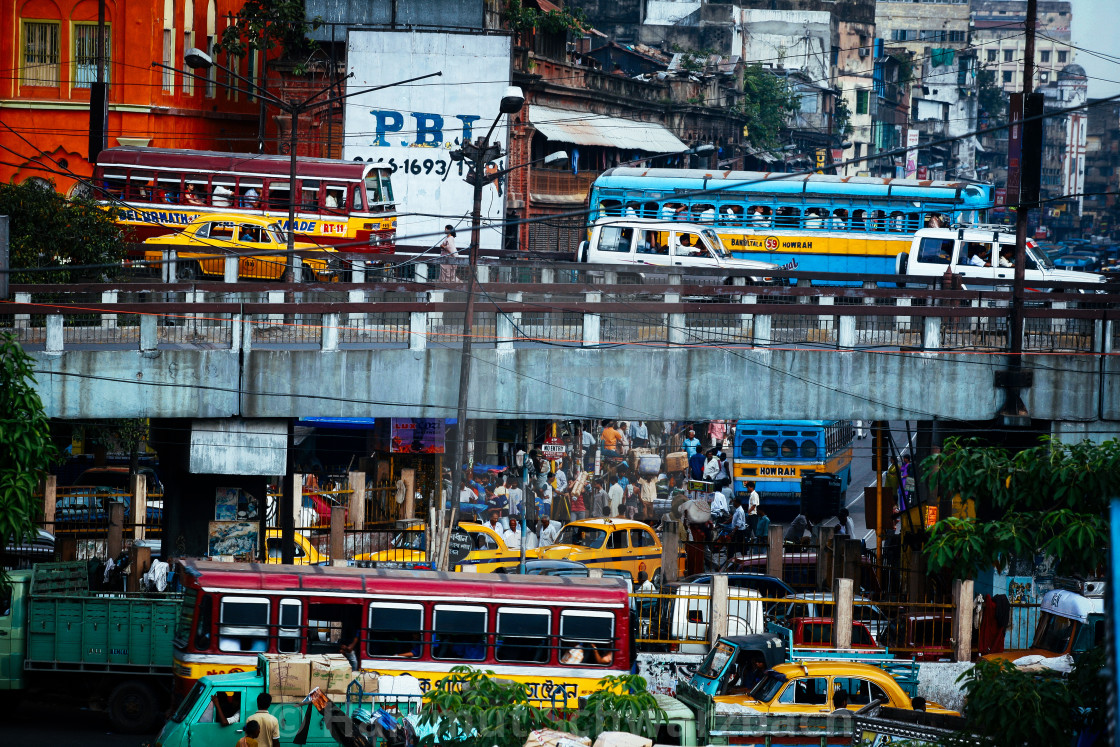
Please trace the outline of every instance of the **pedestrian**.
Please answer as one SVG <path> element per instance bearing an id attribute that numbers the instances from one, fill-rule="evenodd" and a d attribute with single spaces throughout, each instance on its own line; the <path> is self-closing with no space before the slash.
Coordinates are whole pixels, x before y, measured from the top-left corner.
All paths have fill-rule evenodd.
<path id="1" fill-rule="evenodd" d="M 554 474 L 555 488 L 557 492 L 562 493 L 567 490 L 569 482 L 566 474 L 564 470 L 564 460 L 561 460 L 557 465 L 556 471 Z"/>
<path id="2" fill-rule="evenodd" d="M 512 517 L 509 520 L 509 527 L 502 535 L 503 540 L 507 548 L 511 550 L 519 550 L 521 546 L 521 538 L 520 527 L 517 519 Z"/>
<path id="3" fill-rule="evenodd" d="M 720 470 L 720 465 L 716 450 L 712 449 L 708 451 L 702 475 L 704 481 L 714 482 Z"/>
<path id="4" fill-rule="evenodd" d="M 791 523 L 785 533 L 784 540 L 786 543 L 801 544 L 806 541 L 805 535 L 807 531 L 811 531 L 812 525 L 804 514 L 799 513 Z"/>
<path id="5" fill-rule="evenodd" d="M 622 507 L 624 499 L 624 489 L 619 483 L 618 476 L 612 476 L 610 482 L 610 487 L 608 491 L 609 507 L 609 516 L 614 517 L 621 517 L 620 511 Z"/>
<path id="6" fill-rule="evenodd" d="M 708 430 L 708 434 L 711 440 L 711 446 L 716 449 L 722 448 L 727 430 L 727 425 L 725 421 L 721 420 L 713 420 L 709 422 Z"/>
<path id="7" fill-rule="evenodd" d="M 583 451 L 583 455 L 584 471 L 593 471 L 595 458 L 596 438 L 591 428 L 581 430 L 581 440 Z"/>
<path id="8" fill-rule="evenodd" d="M 643 448 L 648 446 L 649 442 L 649 431 L 644 421 L 639 421 L 636 423 L 631 423 L 629 436 L 630 436 L 631 445 L 636 448 Z"/>
<path id="9" fill-rule="evenodd" d="M 499 536 L 502 536 L 504 531 L 500 521 L 500 511 L 496 509 L 489 510 L 489 516 L 488 527 Z"/>
<path id="10" fill-rule="evenodd" d="M 258 747 L 259 742 L 258 738 L 260 734 L 260 725 L 256 722 L 251 721 L 246 723 L 243 732 L 243 736 L 236 742 L 236 747 Z"/>
<path id="11" fill-rule="evenodd" d="M 769 536 L 770 524 L 770 520 L 764 508 L 760 506 L 756 510 L 757 521 L 753 531 L 755 538 L 762 542 L 766 542 Z"/>
<path id="12" fill-rule="evenodd" d="M 600 439 L 602 446 L 601 451 L 603 456 L 609 458 L 622 456 L 620 449 L 622 436 L 621 432 L 614 427 L 613 421 L 607 421 L 605 426 L 601 434 Z"/>
<path id="13" fill-rule="evenodd" d="M 548 514 L 542 512 L 540 522 L 539 546 L 543 548 L 555 544 L 558 538 L 559 530 L 559 523 L 551 521 Z"/>
<path id="14" fill-rule="evenodd" d="M 746 487 L 748 494 L 748 513 L 755 513 L 760 503 L 759 495 L 756 490 L 756 484 L 753 480 L 746 483 Z"/>
<path id="15" fill-rule="evenodd" d="M 603 479 L 598 477 L 593 480 L 590 513 L 591 518 L 599 518 L 609 516 L 609 499 L 607 491 L 604 487 Z"/>
<path id="16" fill-rule="evenodd" d="M 339 650 L 346 658 L 350 664 L 353 671 L 357 671 L 360 667 L 358 654 L 359 642 L 359 633 L 356 621 L 347 616 L 342 621 L 339 639 Z"/>
<path id="17" fill-rule="evenodd" d="M 687 437 L 683 443 L 683 447 L 689 458 L 696 455 L 701 446 L 699 439 L 695 435 L 695 431 L 690 428 L 687 432 Z"/>
<path id="18" fill-rule="evenodd" d="M 570 504 L 571 520 L 578 521 L 587 518 L 587 512 L 585 500 L 585 494 L 588 488 L 585 486 L 581 491 L 573 491 Z"/>
<path id="19" fill-rule="evenodd" d="M 625 504 L 627 517 L 632 520 L 636 519 L 641 510 L 641 506 L 640 491 L 637 485 L 629 485 L 626 490 L 626 495 Z"/>
<path id="20" fill-rule="evenodd" d="M 279 747 L 279 724 L 277 718 L 268 711 L 272 701 L 272 697 L 269 693 L 263 692 L 257 695 L 257 711 L 247 719 L 246 728 L 246 733 L 248 733 L 249 724 L 257 724 L 259 731 L 258 743 L 262 747 Z"/>
<path id="21" fill-rule="evenodd" d="M 457 257 L 457 253 L 455 241 L 456 233 L 452 225 L 449 224 L 445 226 L 445 236 L 438 245 L 441 251 L 442 261 L 440 273 L 440 283 L 453 283 L 457 281 L 455 261 Z"/>
<path id="22" fill-rule="evenodd" d="M 855 538 L 855 524 L 847 508 L 841 508 L 838 513 L 839 525 L 837 533 L 851 538 Z"/>
<path id="23" fill-rule="evenodd" d="M 518 482 L 511 479 L 507 490 L 507 495 L 509 502 L 511 516 L 522 517 L 524 513 L 523 498 L 523 491 Z"/>
<path id="24" fill-rule="evenodd" d="M 748 538 L 748 527 L 746 519 L 746 499 L 739 499 L 737 507 L 732 516 L 732 520 L 731 525 L 733 546 L 739 548 L 741 553 L 745 551 L 745 545 Z"/>
<path id="25" fill-rule="evenodd" d="M 729 462 L 724 453 L 721 450 L 717 455 L 719 462 L 719 468 L 714 481 L 714 490 L 719 491 L 731 484 L 731 480 L 730 476 L 731 472 Z"/>

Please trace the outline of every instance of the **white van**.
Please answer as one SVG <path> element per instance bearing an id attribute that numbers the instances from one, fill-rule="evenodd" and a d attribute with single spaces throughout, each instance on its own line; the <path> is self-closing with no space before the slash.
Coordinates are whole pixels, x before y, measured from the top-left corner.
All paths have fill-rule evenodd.
<path id="1" fill-rule="evenodd" d="M 710 584 L 683 584 L 674 588 L 675 597 L 670 602 L 671 608 L 668 612 L 670 640 L 680 641 L 678 652 L 706 654 L 709 648 L 709 624 L 711 620 L 711 606 L 710 602 L 711 588 Z M 739 588 L 730 591 L 727 613 L 728 617 L 726 636 L 738 636 L 764 632 L 762 596 L 757 591 Z"/>
<path id="2" fill-rule="evenodd" d="M 654 282 L 668 275 L 656 273 L 655 267 L 674 267 L 746 270 L 759 272 L 758 276 L 750 276 L 753 282 L 765 281 L 764 272 L 779 269 L 777 265 L 764 262 L 734 258 L 711 228 L 694 224 L 650 219 L 600 217 L 591 227 L 590 239 L 582 243 L 577 252 L 577 262 L 614 265 L 625 264 L 641 265 L 644 269 L 634 274 Z M 685 276 L 690 282 L 705 283 L 730 283 L 731 278 L 714 275 L 699 275 L 691 279 L 686 272 Z"/>
<path id="3" fill-rule="evenodd" d="M 940 278 L 948 271 L 965 278 L 981 278 L 1010 283 L 1014 278 L 1014 260 L 1015 233 L 1006 226 L 962 226 L 951 228 L 930 228 L 918 230 L 908 251 L 896 255 L 896 272 L 900 275 Z M 1025 279 L 1029 282 L 1090 283 L 1105 283 L 1105 277 L 1099 274 L 1058 270 L 1034 241 L 1027 239 Z"/>

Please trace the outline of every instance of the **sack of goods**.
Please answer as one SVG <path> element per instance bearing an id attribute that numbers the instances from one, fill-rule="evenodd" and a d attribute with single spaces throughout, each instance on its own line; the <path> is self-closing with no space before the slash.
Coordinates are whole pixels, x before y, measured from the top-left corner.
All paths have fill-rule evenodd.
<path id="1" fill-rule="evenodd" d="M 639 455 L 637 466 L 638 471 L 640 475 L 648 477 L 655 477 L 660 473 L 662 460 L 658 454 Z"/>
<path id="2" fill-rule="evenodd" d="M 681 451 L 668 454 L 666 458 L 666 468 L 667 472 L 680 472 L 687 471 L 688 467 L 688 456 L 687 452 Z"/>

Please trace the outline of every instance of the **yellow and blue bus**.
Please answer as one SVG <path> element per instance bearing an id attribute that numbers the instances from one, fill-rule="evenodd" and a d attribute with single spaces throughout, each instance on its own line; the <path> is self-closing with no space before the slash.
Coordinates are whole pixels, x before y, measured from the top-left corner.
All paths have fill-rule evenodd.
<path id="1" fill-rule="evenodd" d="M 712 225 L 733 256 L 794 267 L 811 272 L 860 272 L 868 274 L 894 274 L 896 255 L 908 250 L 913 233 L 926 226 L 984 222 L 987 211 L 994 206 L 993 186 L 964 182 L 834 176 L 821 174 L 795 175 L 763 172 L 620 168 L 607 169 L 593 183 L 590 198 L 590 222 L 603 217 L 644 217 Z"/>
<path id="2" fill-rule="evenodd" d="M 746 482 L 754 481 L 762 504 L 768 508 L 795 508 L 799 506 L 802 477 L 815 473 L 830 473 L 840 477 L 842 494 L 847 490 L 850 480 L 855 430 L 852 422 L 844 420 L 739 420 L 736 425 L 733 454 L 734 488 L 736 495 L 747 495 Z"/>

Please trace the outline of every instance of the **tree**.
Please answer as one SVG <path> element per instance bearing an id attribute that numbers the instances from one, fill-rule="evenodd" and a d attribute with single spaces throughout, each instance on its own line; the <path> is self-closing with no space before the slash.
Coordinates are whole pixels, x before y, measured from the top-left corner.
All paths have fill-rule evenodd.
<path id="1" fill-rule="evenodd" d="M 576 724 L 580 733 L 593 739 L 602 731 L 625 731 L 655 739 L 661 726 L 667 719 L 666 713 L 658 704 L 654 696 L 648 692 L 646 680 L 638 674 L 605 677 L 598 684 L 598 689 L 588 697 L 584 707 L 577 713 Z"/>
<path id="2" fill-rule="evenodd" d="M 103 208 L 93 198 L 76 195 L 68 198 L 34 180 L 29 180 L 19 184 L 0 184 L 0 215 L 9 215 L 10 259 L 13 268 L 45 267 L 58 268 L 48 272 L 13 272 L 12 282 L 63 283 L 86 277 L 97 277 L 116 274 L 114 270 L 104 269 L 84 270 L 71 268 L 83 265 L 120 265 L 126 250 L 123 232 L 115 220 L 116 208 Z"/>
<path id="3" fill-rule="evenodd" d="M 229 25 L 224 29 L 215 48 L 232 56 L 243 57 L 247 50 L 267 52 L 279 47 L 282 59 L 295 63 L 295 72 L 302 75 L 303 67 L 299 59 L 315 49 L 315 43 L 307 38 L 309 32 L 323 25 L 320 18 L 307 21 L 304 0 L 247 0 L 240 10 L 231 17 Z"/>
<path id="4" fill-rule="evenodd" d="M 747 137 L 751 144 L 761 148 L 775 148 L 779 143 L 779 135 L 793 113 L 800 109 L 800 98 L 785 78 L 776 75 L 757 64 L 746 66 L 743 81 L 743 100 L 732 109 L 746 119 Z"/>
<path id="5" fill-rule="evenodd" d="M 39 508 L 35 499 L 36 488 L 57 456 L 57 451 L 50 437 L 49 423 L 39 396 L 34 387 L 33 358 L 26 354 L 12 335 L 0 335 L 0 456 L 0 548 L 10 542 L 17 544 L 35 533 Z M 0 569 L 0 586 L 7 586 L 7 576 Z"/>
<path id="6" fill-rule="evenodd" d="M 553 722 L 546 711 L 530 702 L 528 686 L 524 683 L 492 677 L 494 672 L 477 670 L 467 666 L 452 667 L 450 675 L 440 680 L 425 700 L 420 712 L 422 725 L 434 727 L 434 732 L 423 740 L 423 744 L 456 745 L 463 747 L 522 747 L 530 731 L 550 727 Z"/>
<path id="7" fill-rule="evenodd" d="M 930 571 L 950 570 L 956 578 L 971 578 L 980 567 L 1005 568 L 1013 559 L 1041 554 L 1054 558 L 1057 573 L 1092 576 L 1107 563 L 1108 541 L 1106 515 L 1107 498 L 1120 492 L 1120 442 L 1065 444 L 1046 438 L 1041 445 L 1014 453 L 1002 447 L 982 445 L 977 439 L 949 439 L 941 452 L 923 460 L 923 474 L 928 475 L 931 486 L 944 493 L 975 501 L 977 514 L 990 520 L 948 517 L 935 524 L 924 550 Z"/>
<path id="8" fill-rule="evenodd" d="M 987 115 L 987 122 L 982 126 L 991 127 L 1006 124 L 1008 110 L 1007 95 L 1001 87 L 996 83 L 996 71 L 985 69 L 980 69 L 977 76 L 978 102 L 982 115 Z"/>

